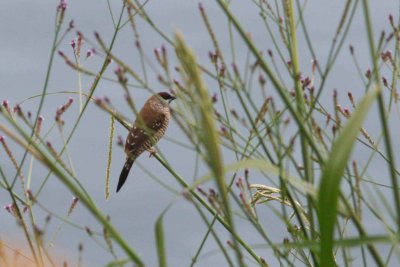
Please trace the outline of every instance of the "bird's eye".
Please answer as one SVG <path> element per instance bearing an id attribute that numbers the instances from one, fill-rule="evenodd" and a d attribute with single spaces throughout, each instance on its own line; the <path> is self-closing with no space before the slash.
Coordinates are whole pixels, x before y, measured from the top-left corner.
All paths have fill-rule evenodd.
<path id="1" fill-rule="evenodd" d="M 175 97 L 166 92 L 162 92 L 158 94 L 160 95 L 159 96 L 163 98 L 165 100 L 174 100 L 175 98 Z"/>

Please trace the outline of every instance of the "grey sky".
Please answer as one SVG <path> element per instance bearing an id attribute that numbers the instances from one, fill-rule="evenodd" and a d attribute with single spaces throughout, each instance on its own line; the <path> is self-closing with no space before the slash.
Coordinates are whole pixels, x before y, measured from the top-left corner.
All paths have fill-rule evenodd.
<path id="1" fill-rule="evenodd" d="M 140 170 L 138 166 L 134 166 L 127 182 L 121 193 L 115 195 L 114 190 L 125 156 L 119 147 L 114 147 L 111 181 L 111 197 L 109 201 L 104 201 L 104 180 L 107 151 L 109 116 L 91 104 L 86 113 L 70 146 L 70 151 L 74 159 L 74 166 L 78 176 L 105 213 L 110 215 L 114 224 L 150 267 L 157 265 L 154 238 L 154 224 L 161 212 L 172 201 L 176 202 L 165 218 L 166 239 L 170 266 L 188 266 L 207 229 L 192 205 L 166 190 Z M 25 100 L 42 92 L 53 37 L 55 13 L 57 1 L 16 1 L 0 1 L 0 100 L 7 99 L 13 105 L 24 100 L 23 109 L 35 111 L 39 99 Z M 150 0 L 146 10 L 158 26 L 170 36 L 177 29 L 183 32 L 186 39 L 196 52 L 201 62 L 208 63 L 208 52 L 212 46 L 198 11 L 198 1 L 184 0 Z M 308 1 L 306 21 L 311 39 L 319 59 L 323 62 L 326 58 L 338 22 L 344 1 L 314 0 Z M 361 57 L 361 65 L 366 68 L 370 63 L 363 19 L 359 10 L 337 63 L 334 76 L 341 78 L 328 80 L 328 88 L 348 88 L 362 95 L 359 79 L 354 80 L 355 71 L 347 47 L 352 43 Z M 94 31 L 99 32 L 108 44 L 112 33 L 112 23 L 106 1 L 88 0 L 83 1 L 69 0 L 66 21 L 73 19 L 77 28 L 92 40 Z M 65 224 L 54 243 L 54 251 L 62 255 L 67 250 L 66 259 L 76 259 L 78 243 L 83 241 L 85 266 L 101 266 L 113 259 L 80 231 Z M 272 46 L 259 19 L 257 11 L 251 1 L 234 0 L 234 10 L 261 49 L 265 52 Z M 165 140 L 159 143 L 159 148 L 178 172 L 190 182 L 193 175 L 194 153 Z M 47 206 L 61 216 L 65 215 L 73 196 L 53 176 L 43 192 L 43 200 Z M 49 92 L 77 91 L 77 74 L 69 68 L 57 54 L 49 84 Z M 391 12 L 398 17 L 399 1 L 392 0 L 370 1 L 376 40 L 381 30 L 389 31 L 388 16 Z M 203 3 L 223 48 L 229 50 L 229 42 L 226 19 L 215 2 L 205 0 Z M 125 26 L 118 38 L 114 51 L 136 67 L 139 63 L 133 44 L 131 29 Z M 118 84 L 102 81 L 94 96 L 108 95 L 124 114 L 131 115 L 123 97 L 123 91 Z M 0 223 L 0 239 L 6 242 L 12 240 L 23 243 L 22 231 L 16 227 L 15 220 L 1 210 Z M 138 26 L 147 56 L 153 58 L 153 49 L 164 43 L 142 20 L 138 20 Z M 56 95 L 47 97 L 42 114 L 45 118 L 45 130 L 52 125 L 56 109 L 67 101 L 68 95 Z M 180 187 L 167 171 L 155 160 L 143 155 L 138 161 L 162 177 L 163 181 L 179 191 Z M 79 205 L 69 219 L 80 225 L 93 227 L 95 231 L 102 231 L 85 209 Z M 226 263 L 220 254 L 215 254 L 199 262 L 198 266 L 221 266 Z M 71 130 L 71 123 L 75 120 L 78 110 L 78 98 L 74 96 L 75 103 L 65 115 L 67 133 Z M 309 71 L 311 58 L 302 36 L 300 42 L 302 66 Z M 36 163 L 31 187 L 36 188 L 46 172 Z M 0 164 L 7 173 L 14 175 L 14 169 L 8 158 L 0 150 Z M 71 57 L 73 53 L 68 43 L 77 36 L 71 31 L 59 48 Z M 246 229 L 246 224 L 238 221 L 238 229 L 256 243 L 260 241 L 254 231 Z M 101 59 L 95 56 L 83 63 L 96 72 L 100 67 Z M 167 136 L 183 139 L 183 134 L 176 128 L 171 127 L 167 132 Z M 148 92 L 135 90 L 137 105 L 141 106 Z M 0 207 L 9 204 L 9 198 L 4 189 L 0 194 Z M 83 91 L 88 92 L 93 78 L 83 77 Z M 205 252 L 211 252 L 218 246 L 210 239 L 206 244 Z M 237 56 L 241 61 L 245 56 L 244 45 L 239 43 Z M 117 14 L 121 7 L 121 1 L 112 1 L 112 11 Z M 48 138 L 60 146 L 59 137 L 55 131 Z M 116 134 L 125 137 L 126 131 L 119 124 L 116 128 Z M 272 250 L 262 250 L 261 254 L 267 259 L 272 258 Z M 49 232 L 54 232 L 60 222 L 54 218 Z M 38 211 L 38 222 L 43 225 L 45 213 Z M 157 88 L 156 76 L 152 76 L 151 87 Z M 112 65 L 107 75 L 114 78 L 112 71 L 116 66 Z M 273 231 L 286 231 L 276 226 Z M 92 47 L 86 43 L 83 51 Z M 325 97 L 330 100 L 330 91 Z M 22 152 L 16 149 L 18 156 Z M 169 53 L 174 52 L 168 47 Z M 201 173 L 208 171 L 203 168 Z"/>

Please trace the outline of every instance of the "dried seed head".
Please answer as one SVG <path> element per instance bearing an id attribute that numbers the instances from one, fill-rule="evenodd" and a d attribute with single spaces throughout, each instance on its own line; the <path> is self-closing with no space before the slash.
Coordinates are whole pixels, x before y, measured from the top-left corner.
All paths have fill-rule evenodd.
<path id="1" fill-rule="evenodd" d="M 3 104 L 2 102 L 4 108 L 6 109 L 8 113 L 11 113 L 9 105 L 9 101 L 7 100 L 3 100 Z"/>
<path id="2" fill-rule="evenodd" d="M 217 62 L 218 57 L 217 52 L 215 52 L 209 51 L 209 57 L 210 61 L 214 64 L 218 63 Z"/>
<path id="3" fill-rule="evenodd" d="M 354 48 L 351 44 L 349 47 L 349 48 L 351 55 L 354 55 Z"/>
<path id="4" fill-rule="evenodd" d="M 243 189 L 243 179 L 244 178 L 240 177 L 236 180 L 235 184 L 238 188 Z"/>
<path id="5" fill-rule="evenodd" d="M 69 23 L 68 31 L 74 28 L 75 27 L 74 22 L 74 20 L 71 20 Z"/>
<path id="6" fill-rule="evenodd" d="M 94 101 L 96 105 L 101 106 L 103 105 L 103 102 L 101 98 L 95 98 Z"/>
<path id="7" fill-rule="evenodd" d="M 348 96 L 351 103 L 354 104 L 354 100 L 353 96 L 351 92 L 348 92 Z"/>
<path id="8" fill-rule="evenodd" d="M 68 215 L 70 215 L 76 206 L 79 200 L 77 197 L 73 197 L 72 202 L 68 211 Z"/>
<path id="9" fill-rule="evenodd" d="M 260 74 L 259 77 L 259 79 L 258 79 L 261 86 L 264 86 L 266 82 L 266 80 L 262 74 Z"/>
<path id="10" fill-rule="evenodd" d="M 326 123 L 325 125 L 326 127 L 329 123 L 331 119 L 331 114 L 328 113 L 326 117 Z"/>
<path id="11" fill-rule="evenodd" d="M 384 86 L 387 87 L 388 87 L 388 83 L 386 78 L 384 77 L 382 77 L 382 81 Z"/>
<path id="12" fill-rule="evenodd" d="M 388 16 L 390 24 L 392 27 L 392 28 L 396 28 L 394 23 L 393 16 L 392 14 L 389 14 L 389 18 Z"/>
<path id="13" fill-rule="evenodd" d="M 9 204 L 4 206 L 4 207 L 7 212 L 8 212 L 17 219 L 20 219 L 18 214 L 18 210 L 16 205 L 13 203 Z"/>
<path id="14" fill-rule="evenodd" d="M 96 52 L 95 48 L 93 48 L 89 49 L 86 53 L 86 58 L 88 58 L 96 54 Z"/>
<path id="15" fill-rule="evenodd" d="M 59 4 L 57 8 L 58 11 L 63 12 L 66 10 L 68 5 L 67 6 L 67 1 L 65 0 L 60 0 Z"/>
<path id="16" fill-rule="evenodd" d="M 231 109 L 231 113 L 234 118 L 238 119 L 238 115 L 235 109 Z"/>
<path id="17" fill-rule="evenodd" d="M 199 10 L 202 12 L 204 12 L 204 7 L 202 3 L 200 2 L 198 5 Z"/>
<path id="18" fill-rule="evenodd" d="M 92 230 L 88 227 L 85 227 L 85 230 L 89 236 L 92 236 L 93 234 Z"/>
<path id="19" fill-rule="evenodd" d="M 369 79 L 371 78 L 371 70 L 369 69 L 365 72 L 365 76 Z"/>
<path id="20" fill-rule="evenodd" d="M 214 93 L 212 97 L 212 103 L 216 103 L 218 100 L 218 94 L 216 93 Z"/>
<path id="21" fill-rule="evenodd" d="M 76 47 L 76 40 L 74 39 L 72 40 L 71 40 L 69 44 L 73 49 L 74 51 Z"/>
<path id="22" fill-rule="evenodd" d="M 203 196 L 207 196 L 207 194 L 203 189 L 202 187 L 198 186 L 196 187 L 198 188 L 196 188 L 198 192 L 200 192 Z"/>
<path id="23" fill-rule="evenodd" d="M 124 145 L 122 136 L 119 135 L 117 138 L 117 145 L 122 146 Z"/>
<path id="24" fill-rule="evenodd" d="M 24 117 L 24 115 L 22 111 L 22 109 L 20 105 L 21 104 L 16 104 L 14 108 L 13 107 L 14 114 L 15 112 L 18 116 L 23 117 Z"/>
<path id="25" fill-rule="evenodd" d="M 35 201 L 36 203 L 36 199 L 35 197 L 30 189 L 29 189 L 27 190 L 26 191 L 26 195 L 27 195 L 29 200 L 34 203 Z"/>
<path id="26" fill-rule="evenodd" d="M 310 62 L 312 62 L 312 73 L 315 73 L 316 69 L 318 65 L 318 61 L 315 59 L 314 59 Z"/>

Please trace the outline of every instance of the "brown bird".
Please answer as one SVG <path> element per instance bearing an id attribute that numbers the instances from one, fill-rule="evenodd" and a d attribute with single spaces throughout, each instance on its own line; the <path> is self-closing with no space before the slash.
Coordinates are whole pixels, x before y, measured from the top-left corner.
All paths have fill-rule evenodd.
<path id="1" fill-rule="evenodd" d="M 116 191 L 117 192 L 121 189 L 127 178 L 133 163 L 145 150 L 148 150 L 151 154 L 154 153 L 153 147 L 163 135 L 164 135 L 170 121 L 171 113 L 169 105 L 175 98 L 175 97 L 166 92 L 161 92 L 152 96 L 148 99 L 139 113 L 127 137 L 125 145 L 125 151 L 127 158 L 124 166 L 120 175 Z"/>

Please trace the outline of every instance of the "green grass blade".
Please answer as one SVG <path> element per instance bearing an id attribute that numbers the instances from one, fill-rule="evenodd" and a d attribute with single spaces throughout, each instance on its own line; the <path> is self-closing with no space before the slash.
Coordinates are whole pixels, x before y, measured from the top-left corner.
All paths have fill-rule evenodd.
<path id="1" fill-rule="evenodd" d="M 171 207 L 172 203 L 170 203 L 161 214 L 157 220 L 155 226 L 155 235 L 157 252 L 159 267 L 167 267 L 167 263 L 165 249 L 165 242 L 164 233 L 163 218 L 167 210 Z"/>
<path id="2" fill-rule="evenodd" d="M 364 97 L 358 105 L 355 111 L 343 129 L 340 135 L 334 144 L 322 174 L 319 188 L 318 199 L 318 216 L 321 240 L 320 241 L 320 266 L 325 266 L 327 267 L 334 266 L 333 249 L 333 245 L 334 227 L 336 219 L 339 193 L 340 191 L 340 183 L 345 169 L 361 127 L 363 122 L 370 107 L 378 95 L 378 89 L 371 89 Z"/>
<path id="3" fill-rule="evenodd" d="M 265 160 L 257 159 L 246 159 L 241 161 L 240 161 L 224 166 L 224 173 L 234 172 L 240 169 L 242 170 L 246 169 L 252 169 L 266 172 L 273 175 L 280 176 L 289 184 L 299 191 L 312 197 L 316 199 L 317 193 L 316 188 L 310 183 L 309 183 L 291 175 L 284 170 L 281 170 L 276 166 L 269 162 Z M 201 184 L 206 182 L 212 179 L 214 174 L 209 173 L 196 180 L 196 182 L 190 188 L 194 188 Z"/>
<path id="4" fill-rule="evenodd" d="M 164 232 L 163 227 L 163 213 L 158 219 L 155 226 L 156 244 L 157 248 L 157 252 L 159 264 L 160 267 L 165 267 L 167 266 L 165 250 Z"/>
<path id="5" fill-rule="evenodd" d="M 234 221 L 232 216 L 228 194 L 228 190 L 223 170 L 223 163 L 222 154 L 220 148 L 220 143 L 210 95 L 202 77 L 202 73 L 198 66 L 196 58 L 194 53 L 186 44 L 181 33 L 175 33 L 175 51 L 181 65 L 187 76 L 187 84 L 192 86 L 192 90 L 191 94 L 193 106 L 193 112 L 202 130 L 197 133 L 200 142 L 205 152 L 206 156 L 205 160 L 210 169 L 213 174 L 214 179 L 221 197 L 226 221 L 234 232 Z M 239 266 L 244 266 L 243 259 L 238 242 L 233 234 L 232 236 L 234 249 L 238 260 Z"/>
<path id="6" fill-rule="evenodd" d="M 224 178 L 222 164 L 222 155 L 220 150 L 218 133 L 216 129 L 213 108 L 211 101 L 211 98 L 204 83 L 201 72 L 197 66 L 196 58 L 192 50 L 188 48 L 183 39 L 183 36 L 178 32 L 175 37 L 176 41 L 176 53 L 180 62 L 188 77 L 188 79 L 193 86 L 193 91 L 191 95 L 194 104 L 193 108 L 194 114 L 199 122 L 199 126 L 204 130 L 198 132 L 198 136 L 200 141 L 203 146 L 207 156 L 205 160 L 212 172 L 223 199 L 227 199 L 227 187 Z M 226 205 L 226 212 L 229 212 Z"/>
<path id="7" fill-rule="evenodd" d="M 130 260 L 128 259 L 122 259 L 124 260 L 119 260 L 113 261 L 107 264 L 106 267 L 119 267 L 124 266 L 130 262 Z"/>

